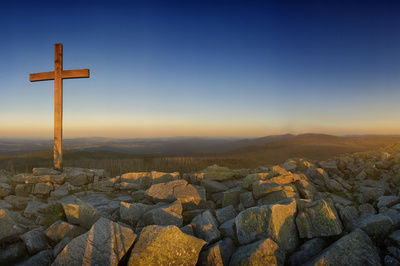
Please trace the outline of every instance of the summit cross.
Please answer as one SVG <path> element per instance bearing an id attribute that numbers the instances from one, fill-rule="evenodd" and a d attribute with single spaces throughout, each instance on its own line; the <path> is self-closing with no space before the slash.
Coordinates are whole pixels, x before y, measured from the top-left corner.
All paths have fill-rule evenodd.
<path id="1" fill-rule="evenodd" d="M 62 148 L 62 124 L 63 102 L 63 79 L 82 78 L 89 78 L 89 69 L 69 70 L 63 70 L 63 48 L 62 44 L 55 44 L 54 71 L 50 72 L 46 72 L 30 74 L 30 81 L 32 82 L 50 80 L 54 80 L 54 147 L 53 151 L 54 157 L 54 167 L 56 170 L 63 171 Z"/>

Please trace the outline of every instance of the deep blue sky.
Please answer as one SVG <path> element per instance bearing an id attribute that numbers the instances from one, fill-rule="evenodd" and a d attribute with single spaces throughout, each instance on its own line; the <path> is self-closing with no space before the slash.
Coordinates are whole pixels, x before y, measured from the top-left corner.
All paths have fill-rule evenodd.
<path id="1" fill-rule="evenodd" d="M 29 83 L 28 73 L 53 71 L 54 43 L 64 44 L 64 69 L 91 68 L 91 79 L 64 80 L 64 132 L 67 137 L 88 136 L 146 137 L 167 136 L 257 136 L 282 133 L 321 132 L 335 134 L 379 133 L 400 134 L 399 116 L 400 112 L 400 3 L 388 1 L 188 1 L 53 1 L 57 3 L 42 1 L 0 1 L 0 137 L 52 137 L 53 81 Z"/>

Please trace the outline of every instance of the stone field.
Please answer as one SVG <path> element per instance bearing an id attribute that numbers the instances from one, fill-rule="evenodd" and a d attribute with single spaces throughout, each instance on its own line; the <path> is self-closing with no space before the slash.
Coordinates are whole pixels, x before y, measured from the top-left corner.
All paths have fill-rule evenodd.
<path id="1" fill-rule="evenodd" d="M 280 165 L 250 169 L 230 169 L 214 165 L 200 172 L 187 174 L 155 172 L 136 172 L 110 177 L 101 169 L 65 168 L 62 173 L 51 169 L 36 168 L 30 173 L 13 175 L 0 169 L 0 264 L 11 265 L 212 265 L 400 265 L 400 144 L 383 150 L 345 155 L 325 161 L 312 161 L 300 158 L 290 159 Z"/>

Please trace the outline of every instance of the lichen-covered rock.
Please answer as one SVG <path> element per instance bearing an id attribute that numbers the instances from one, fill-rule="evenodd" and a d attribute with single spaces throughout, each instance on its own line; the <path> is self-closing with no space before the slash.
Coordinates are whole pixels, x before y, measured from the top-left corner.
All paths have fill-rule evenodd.
<path id="1" fill-rule="evenodd" d="M 86 232 L 86 230 L 80 227 L 68 223 L 60 220 L 59 220 L 54 223 L 44 232 L 47 237 L 52 241 L 56 243 L 57 243 L 63 239 L 63 238 L 68 237 L 74 238 Z"/>
<path id="2" fill-rule="evenodd" d="M 239 188 L 233 188 L 226 191 L 222 192 L 222 206 L 225 207 L 230 205 L 234 205 L 234 206 L 238 205 L 240 201 L 240 197 L 241 189 Z"/>
<path id="3" fill-rule="evenodd" d="M 266 239 L 260 240 L 251 244 L 246 245 L 239 247 L 236 251 L 232 256 L 230 262 L 229 266 L 250 265 L 284 265 L 285 259 L 284 253 L 277 244 L 272 239 L 268 238 Z"/>
<path id="4" fill-rule="evenodd" d="M 243 180 L 242 185 L 243 188 L 246 189 L 251 189 L 252 186 L 254 182 L 261 180 L 264 180 L 271 176 L 271 174 L 267 172 L 265 173 L 255 173 L 247 175 Z"/>
<path id="5" fill-rule="evenodd" d="M 205 241 L 183 233 L 175 226 L 158 226 L 152 225 L 144 228 L 141 233 L 137 242 L 132 250 L 129 260 L 128 265 L 142 266 L 155 265 L 195 265 L 197 262 L 199 254 L 202 248 L 206 243 Z"/>
<path id="6" fill-rule="evenodd" d="M 0 242 L 11 240 L 17 238 L 17 236 L 24 232 L 24 231 L 14 220 L 10 211 L 4 209 L 0 209 Z"/>
<path id="7" fill-rule="evenodd" d="M 253 207 L 255 204 L 254 198 L 253 197 L 252 192 L 245 191 L 247 192 L 242 192 L 240 195 L 240 203 L 246 208 Z"/>
<path id="8" fill-rule="evenodd" d="M 11 194 L 13 190 L 12 186 L 6 183 L 0 183 L 0 198 L 3 198 Z"/>
<path id="9" fill-rule="evenodd" d="M 360 228 L 370 236 L 373 240 L 380 241 L 389 233 L 390 233 L 393 228 L 393 222 L 391 218 L 383 214 L 378 214 L 374 215 L 370 215 L 362 217 L 361 219 L 356 222 L 354 226 Z"/>
<path id="10" fill-rule="evenodd" d="M 295 200 L 288 200 L 275 204 L 249 208 L 239 213 L 235 220 L 237 237 L 240 244 L 247 244 L 255 240 L 263 238 L 272 238 L 281 247 L 286 251 L 292 251 L 298 246 L 298 237 L 295 222 L 295 218 L 297 206 Z"/>
<path id="11" fill-rule="evenodd" d="M 49 182 L 45 183 L 41 183 L 35 184 L 33 191 L 33 194 L 41 196 L 48 197 L 51 191 L 55 189 L 54 188 L 53 185 Z"/>
<path id="12" fill-rule="evenodd" d="M 205 188 L 208 193 L 214 193 L 228 190 L 228 187 L 221 183 L 216 181 L 204 179 L 205 180 L 201 180 L 201 186 Z"/>
<path id="13" fill-rule="evenodd" d="M 105 218 L 100 218 L 91 228 L 88 232 L 71 240 L 59 254 L 52 265 L 56 266 L 61 265 L 117 265 L 122 258 L 129 250 L 136 238 L 136 234 L 130 228 L 121 225 Z"/>
<path id="14" fill-rule="evenodd" d="M 172 202 L 178 199 L 182 204 L 185 210 L 189 209 L 200 208 L 204 206 L 206 202 L 205 189 L 201 187 L 191 185 L 185 180 L 176 180 L 165 183 L 154 184 L 146 191 L 146 195 L 150 198 L 155 202 Z"/>
<path id="15" fill-rule="evenodd" d="M 181 227 L 183 223 L 182 210 L 182 203 L 178 200 L 173 203 L 154 208 L 148 211 L 142 216 L 137 224 L 138 227 L 143 227 L 149 225 L 173 225 Z"/>
<path id="16" fill-rule="evenodd" d="M 120 216 L 121 220 L 131 225 L 136 225 L 137 223 L 143 215 L 145 213 L 150 210 L 154 208 L 156 206 L 139 203 L 134 203 L 120 202 Z"/>
<path id="17" fill-rule="evenodd" d="M 323 251 L 314 259 L 306 265 L 345 265 L 364 266 L 368 265 L 372 266 L 381 265 L 381 261 L 379 255 L 378 249 L 374 246 L 372 242 L 366 233 L 359 229 L 358 229 L 353 232 L 344 236 L 335 242 Z"/>
<path id="18" fill-rule="evenodd" d="M 53 254 L 52 250 L 47 249 L 40 252 L 24 261 L 18 264 L 18 266 L 36 266 L 51 265 L 52 262 L 54 258 L 53 259 Z"/>
<path id="19" fill-rule="evenodd" d="M 300 210 L 296 218 L 297 229 L 298 229 L 300 238 L 310 238 L 324 236 L 328 236 L 337 235 L 342 232 L 342 224 L 334 207 L 329 204 L 324 200 L 318 200 L 313 202 L 304 202 L 298 205 Z"/>
<path id="20" fill-rule="evenodd" d="M 15 187 L 15 194 L 16 196 L 20 196 L 25 197 L 32 193 L 34 186 L 34 184 L 17 184 Z"/>
<path id="21" fill-rule="evenodd" d="M 65 168 L 64 171 L 67 175 L 65 179 L 71 184 L 75 186 L 80 186 L 87 185 L 93 179 L 94 175 L 94 173 L 86 169 L 78 168 Z"/>
<path id="22" fill-rule="evenodd" d="M 301 246 L 299 250 L 295 252 L 290 256 L 289 263 L 290 265 L 297 266 L 303 265 L 309 261 L 319 253 L 325 248 L 327 244 L 323 239 L 319 238 L 315 238 L 307 241 L 303 244 Z"/>
<path id="23" fill-rule="evenodd" d="M 218 209 L 215 211 L 216 217 L 219 223 L 221 224 L 228 220 L 235 218 L 237 216 L 237 212 L 236 211 L 232 205 L 229 205 L 229 206 L 219 209 Z"/>
<path id="24" fill-rule="evenodd" d="M 272 192 L 267 194 L 263 197 L 258 200 L 257 203 L 259 205 L 264 205 L 273 204 L 278 202 L 284 200 L 292 198 L 298 198 L 298 195 L 293 185 L 283 185 L 280 190 Z"/>
<path id="25" fill-rule="evenodd" d="M 231 238 L 224 238 L 224 239 L 219 241 L 200 253 L 199 260 L 197 265 L 211 266 L 212 265 L 228 265 L 231 257 L 233 253 L 235 250 L 235 246 Z"/>
<path id="26" fill-rule="evenodd" d="M 163 183 L 179 179 L 179 175 L 180 176 L 178 172 L 168 173 L 153 171 L 149 172 L 136 172 L 126 173 L 121 176 L 121 182 L 132 183 L 139 185 L 138 189 L 146 189 L 150 187 L 150 186 L 154 184 Z"/>
<path id="27" fill-rule="evenodd" d="M 28 251 L 31 255 L 35 254 L 40 251 L 48 249 L 50 247 L 46 236 L 40 228 L 38 228 L 25 233 L 19 237 L 23 240 Z"/>
<path id="28" fill-rule="evenodd" d="M 96 221 L 102 217 L 100 213 L 95 210 L 92 206 L 81 201 L 80 201 L 76 203 L 66 203 L 62 205 L 63 208 L 67 219 L 69 223 L 79 225 L 87 229 L 89 229 Z"/>
<path id="29" fill-rule="evenodd" d="M 206 211 L 198 215 L 192 220 L 192 224 L 195 235 L 200 238 L 204 240 L 208 243 L 214 242 L 220 238 L 220 233 L 218 229 L 218 224 L 216 220 L 209 210 Z"/>
<path id="30" fill-rule="evenodd" d="M 204 179 L 213 180 L 223 181 L 224 180 L 228 180 L 234 177 L 234 171 L 226 167 L 221 167 L 217 165 L 207 167 L 203 172 L 204 172 Z"/>

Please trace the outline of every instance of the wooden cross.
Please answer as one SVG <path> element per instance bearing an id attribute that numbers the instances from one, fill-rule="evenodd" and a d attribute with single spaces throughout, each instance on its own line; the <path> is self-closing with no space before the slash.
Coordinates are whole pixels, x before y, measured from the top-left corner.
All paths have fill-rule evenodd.
<path id="1" fill-rule="evenodd" d="M 30 74 L 30 82 L 49 80 L 54 80 L 54 168 L 57 170 L 62 171 L 63 167 L 62 156 L 62 123 L 63 101 L 63 79 L 82 78 L 89 78 L 89 69 L 69 70 L 63 70 L 63 48 L 62 44 L 55 44 L 55 50 L 54 71 L 50 72 L 44 72 L 40 73 Z"/>

